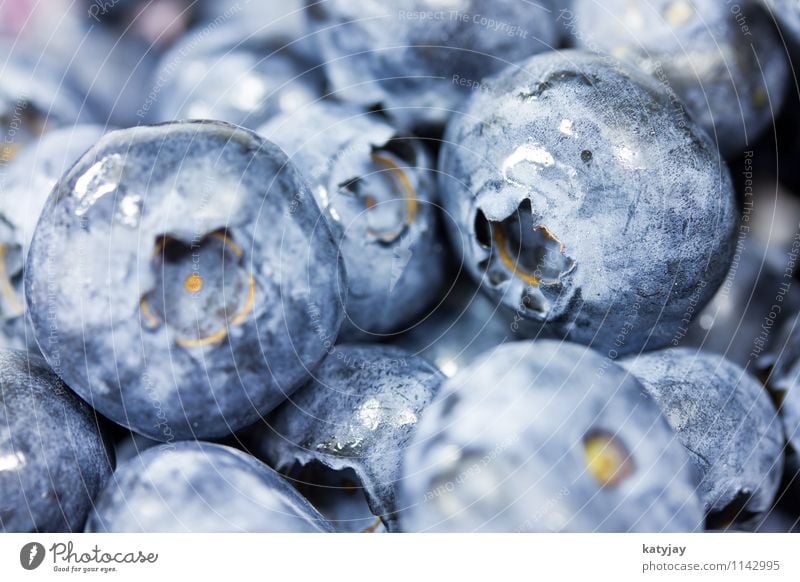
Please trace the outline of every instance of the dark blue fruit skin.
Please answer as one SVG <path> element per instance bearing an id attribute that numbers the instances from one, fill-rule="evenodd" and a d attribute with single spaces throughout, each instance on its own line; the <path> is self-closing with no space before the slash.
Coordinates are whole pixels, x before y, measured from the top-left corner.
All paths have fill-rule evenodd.
<path id="1" fill-rule="evenodd" d="M 276 146 L 243 129 L 220 123 L 194 122 L 135 128 L 109 133 L 64 176 L 49 199 L 36 230 L 27 262 L 26 299 L 39 347 L 57 373 L 98 410 L 116 422 L 155 440 L 222 436 L 256 421 L 303 383 L 334 341 L 343 317 L 336 289 L 347 287 L 332 235 L 300 175 Z M 203 283 L 199 290 L 188 285 L 195 270 Z"/>
<path id="2" fill-rule="evenodd" d="M 623 359 L 620 363 L 639 379 L 658 404 L 702 476 L 699 493 L 707 513 L 721 512 L 735 502 L 741 507 L 740 519 L 769 511 L 779 487 L 783 468 L 783 441 L 782 428 L 775 409 L 762 385 L 745 370 L 720 356 L 692 349 L 669 349 Z M 738 501 L 749 496 L 745 504 Z"/>
<path id="3" fill-rule="evenodd" d="M 180 41 L 162 57 L 158 69 L 153 76 L 153 85 L 158 87 L 158 92 L 148 96 L 145 107 L 150 120 L 160 122 L 187 119 L 216 119 L 256 130 L 261 125 L 277 115 L 293 112 L 320 98 L 324 92 L 324 72 L 301 53 L 300 47 L 292 43 L 285 44 L 277 38 L 243 35 L 239 22 L 234 21 L 214 30 L 213 35 L 202 29 Z"/>
<path id="4" fill-rule="evenodd" d="M 52 130 L 23 150 L 9 167 L 0 184 L 0 260 L 4 262 L 2 266 L 0 313 L 4 325 L 0 331 L 0 346 L 38 351 L 33 332 L 25 315 L 23 288 L 23 268 L 26 255 L 41 211 L 53 187 L 61 177 L 107 130 L 100 125 L 78 125 Z"/>
<path id="5" fill-rule="evenodd" d="M 267 427 L 256 429 L 255 449 L 273 466 L 282 472 L 317 461 L 335 471 L 353 470 L 360 481 L 373 514 L 381 518 L 389 531 L 397 530 L 396 483 L 400 476 L 401 459 L 420 416 L 433 399 L 444 377 L 431 363 L 404 350 L 390 346 L 350 344 L 337 346 L 316 373 L 312 381 L 293 395 L 266 420 Z"/>
<path id="6" fill-rule="evenodd" d="M 675 532 L 702 530 L 703 512 L 695 493 L 696 478 L 689 459 L 657 406 L 638 381 L 619 366 L 584 346 L 544 340 L 508 343 L 489 351 L 444 383 L 436 400 L 425 412 L 404 455 L 398 498 L 400 527 L 406 532 Z M 619 472 L 619 480 L 603 484 L 590 472 L 583 440 L 598 433 L 610 435 L 624 447 L 627 469 Z"/>
<path id="7" fill-rule="evenodd" d="M 249 455 L 226 446 L 194 441 L 162 445 L 148 449 L 119 467 L 97 500 L 86 526 L 86 532 L 173 533 L 273 532 L 280 533 L 333 531 L 325 519 L 276 472 Z"/>
<path id="8" fill-rule="evenodd" d="M 101 433 L 95 412 L 71 392 L 49 369 L 43 359 L 15 350 L 0 350 L 0 532 L 66 532 L 81 531 L 94 499 L 112 473 L 114 461 L 113 450 Z"/>
<path id="9" fill-rule="evenodd" d="M 705 132 L 692 122 L 680 104 L 672 101 L 659 83 L 631 67 L 575 50 L 533 57 L 484 82 L 486 89 L 472 98 L 465 114 L 456 116 L 448 126 L 439 162 L 441 197 L 454 222 L 447 222 L 454 245 L 462 254 L 468 271 L 495 300 L 501 300 L 522 318 L 543 324 L 547 333 L 619 354 L 668 345 L 678 334 L 688 314 L 701 310 L 722 282 L 733 257 L 737 211 L 729 172 Z M 522 250 L 497 243 L 497 231 L 523 239 Z M 518 215 L 529 222 L 498 226 Z M 527 272 L 535 278 L 519 276 L 519 270 L 527 261 Z M 501 260 L 503 247 L 513 270 Z"/>
<path id="10" fill-rule="evenodd" d="M 782 105 L 791 76 L 784 45 L 777 36 L 774 26 L 756 1 L 735 3 L 712 0 L 654 0 L 650 2 L 631 4 L 624 0 L 577 0 L 572 10 L 575 46 L 621 58 L 660 78 L 684 102 L 694 118 L 708 133 L 726 156 L 734 156 L 755 143 L 759 135 L 772 125 Z"/>
<path id="11" fill-rule="evenodd" d="M 382 105 L 401 127 L 443 124 L 484 77 L 500 70 L 507 64 L 555 47 L 560 33 L 551 1 L 529 2 L 522 0 L 462 0 L 444 3 L 437 0 L 402 0 L 389 3 L 372 0 L 328 0 L 321 2 L 306 0 L 309 21 L 335 97 L 364 106 Z M 481 24 L 481 17 L 498 23 L 494 28 Z"/>
<path id="12" fill-rule="evenodd" d="M 446 255 L 437 222 L 438 199 L 436 182 L 429 157 L 420 141 L 400 134 L 381 118 L 333 102 L 317 102 L 276 118 L 259 129 L 258 133 L 278 144 L 303 174 L 340 243 L 339 248 L 344 260 L 349 284 L 345 322 L 341 334 L 342 341 L 368 341 L 403 330 L 417 322 L 439 296 L 444 283 Z M 369 234 L 369 213 L 374 212 L 343 185 L 360 178 L 367 183 L 364 194 L 378 196 L 368 182 L 384 179 L 394 180 L 395 172 L 373 164 L 370 158 L 376 153 L 388 152 L 398 163 L 398 169 L 413 187 L 413 195 L 400 191 L 385 199 L 377 198 L 377 212 L 398 205 L 406 206 L 411 195 L 416 209 L 414 219 L 389 241 Z M 403 157 L 394 154 L 393 149 L 403 149 Z"/>

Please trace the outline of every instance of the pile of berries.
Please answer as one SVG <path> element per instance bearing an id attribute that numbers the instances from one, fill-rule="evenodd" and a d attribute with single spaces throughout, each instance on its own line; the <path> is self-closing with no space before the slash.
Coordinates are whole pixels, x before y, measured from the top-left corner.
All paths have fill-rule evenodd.
<path id="1" fill-rule="evenodd" d="M 800 4 L 775 0 L 740 2 L 735 9 L 717 0 L 538 0 L 320 0 L 246 3 L 204 0 L 57 1 L 49 9 L 7 19 L 0 36 L 0 530 L 10 532 L 431 532 L 689 532 L 710 530 L 787 531 L 800 529 L 800 176 L 796 164 L 800 108 L 793 65 L 800 52 Z"/>

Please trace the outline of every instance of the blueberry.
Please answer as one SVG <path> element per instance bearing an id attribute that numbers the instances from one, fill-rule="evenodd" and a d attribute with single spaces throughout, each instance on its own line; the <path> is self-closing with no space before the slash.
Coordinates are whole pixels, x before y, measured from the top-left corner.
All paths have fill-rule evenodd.
<path id="1" fill-rule="evenodd" d="M 48 195 L 62 175 L 106 132 L 103 127 L 92 125 L 81 125 L 54 130 L 46 134 L 37 142 L 24 149 L 2 177 L 0 203 L 0 314 L 4 323 L 0 339 L 10 347 L 37 349 L 33 335 L 24 315 L 24 299 L 22 291 L 23 266 L 35 227 Z"/>
<path id="2" fill-rule="evenodd" d="M 322 71 L 304 58 L 293 45 L 282 46 L 280 42 L 268 37 L 242 38 L 239 27 L 228 25 L 209 35 L 204 29 L 186 37 L 163 56 L 160 66 L 154 77 L 158 92 L 146 101 L 145 110 L 154 107 L 153 118 L 157 121 L 169 121 L 179 119 L 218 119 L 255 129 L 271 118 L 281 113 L 294 111 L 322 96 L 324 81 Z"/>
<path id="3" fill-rule="evenodd" d="M 695 493 L 695 476 L 688 458 L 653 399 L 648 396 L 639 382 L 611 361 L 582 346 L 545 340 L 502 344 L 445 382 L 436 401 L 428 408 L 419 423 L 404 458 L 398 505 L 400 524 L 404 531 L 438 531 L 555 532 L 690 531 L 702 526 L 703 512 Z"/>
<path id="4" fill-rule="evenodd" d="M 444 254 L 437 223 L 436 184 L 428 154 L 418 140 L 400 134 L 381 119 L 330 102 L 320 102 L 275 119 L 258 132 L 282 147 L 306 178 L 317 201 L 324 211 L 338 240 L 348 275 L 349 293 L 346 299 L 346 322 L 342 332 L 343 339 L 352 341 L 396 332 L 422 317 L 439 295 L 445 277 Z"/>
<path id="5" fill-rule="evenodd" d="M 758 362 L 767 380 L 767 388 L 778 406 L 786 444 L 787 469 L 792 473 L 800 473 L 800 315 L 785 322 L 770 352 Z"/>
<path id="6" fill-rule="evenodd" d="M 444 3 L 439 0 L 403 0 L 387 3 L 374 0 L 307 0 L 307 12 L 330 81 L 337 97 L 364 106 L 381 106 L 404 127 L 443 123 L 471 91 L 480 89 L 481 80 L 508 64 L 553 47 L 560 35 L 550 0 L 534 3 L 521 0 L 499 2 L 492 0 L 458 0 Z"/>
<path id="7" fill-rule="evenodd" d="M 600 3 L 595 0 L 577 0 L 573 8 L 574 40 L 578 47 L 602 52 L 634 63 L 646 72 L 654 75 L 678 98 L 684 101 L 692 115 L 706 130 L 726 155 L 736 154 L 754 143 L 759 134 L 769 127 L 781 106 L 788 83 L 790 71 L 783 47 L 770 21 L 754 2 L 737 4 L 712 0 L 657 0 L 645 3 L 632 3 L 627 0 L 611 0 Z"/>
<path id="8" fill-rule="evenodd" d="M 33 238 L 26 269 L 26 300 L 39 347 L 55 371 L 92 405 L 115 422 L 156 440 L 221 436 L 256 421 L 302 384 L 335 340 L 343 315 L 335 291 L 345 285 L 333 238 L 309 190 L 284 154 L 274 145 L 245 130 L 217 122 L 192 122 L 133 128 L 106 134 L 61 180 L 49 198 Z"/>
<path id="9" fill-rule="evenodd" d="M 745 521 L 769 510 L 778 490 L 783 468 L 783 445 L 782 434 L 776 411 L 761 384 L 745 370 L 718 355 L 690 349 L 670 349 L 640 355 L 623 360 L 622 364 L 639 379 L 660 407 L 702 477 L 699 494 L 706 511 L 712 514 L 727 514 L 731 508 L 736 521 Z"/>
<path id="10" fill-rule="evenodd" d="M 82 529 L 94 498 L 105 484 L 113 469 L 113 451 L 102 435 L 96 414 L 73 394 L 50 370 L 41 358 L 13 350 L 0 350 L 0 532 L 70 532 Z"/>
<path id="11" fill-rule="evenodd" d="M 501 300 L 521 317 L 544 324 L 544 332 L 619 354 L 666 345 L 676 337 L 689 313 L 701 310 L 721 284 L 734 256 L 737 215 L 729 172 L 707 136 L 656 81 L 627 66 L 581 52 L 567 51 L 532 57 L 487 81 L 487 90 L 473 97 L 465 114 L 455 117 L 448 127 L 439 163 L 441 191 L 446 210 L 455 218 L 449 231 L 471 274 L 495 300 Z"/>
<path id="12" fill-rule="evenodd" d="M 107 487 L 98 497 L 86 527 L 87 532 L 164 532 L 168 533 L 267 532 L 331 532 L 330 526 L 315 509 L 272 469 L 241 451 L 225 446 L 201 442 L 179 442 L 147 449 L 138 456 L 121 465 L 114 474 Z"/>
<path id="13" fill-rule="evenodd" d="M 339 345 L 322 365 L 311 382 L 296 393 L 267 419 L 268 428 L 256 432 L 255 447 L 272 465 L 292 478 L 326 514 L 342 530 L 358 531 L 369 527 L 378 515 L 389 531 L 397 530 L 395 483 L 400 476 L 400 460 L 421 413 L 432 400 L 443 378 L 440 372 L 425 360 L 400 349 L 387 345 Z M 372 515 L 357 512 L 357 503 L 364 495 Z"/>

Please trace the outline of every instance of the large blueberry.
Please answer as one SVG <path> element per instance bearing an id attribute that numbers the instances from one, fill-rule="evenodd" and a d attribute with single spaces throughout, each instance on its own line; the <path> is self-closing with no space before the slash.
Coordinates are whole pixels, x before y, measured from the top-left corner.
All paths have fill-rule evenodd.
<path id="1" fill-rule="evenodd" d="M 660 407 L 702 477 L 699 494 L 707 513 L 726 514 L 735 521 L 744 521 L 769 510 L 779 486 L 783 468 L 783 437 L 776 411 L 762 385 L 745 370 L 717 355 L 690 349 L 672 349 L 635 356 L 622 361 L 623 365 L 639 379 Z"/>
<path id="2" fill-rule="evenodd" d="M 17 158 L 2 177 L 0 203 L 0 315 L 4 324 L 0 333 L 0 340 L 10 347 L 37 349 L 34 337 L 24 315 L 25 311 L 23 292 L 23 266 L 36 224 L 49 194 L 59 179 L 105 132 L 104 127 L 91 125 L 81 125 L 53 130 L 46 134 L 37 142 L 28 146 Z"/>
<path id="3" fill-rule="evenodd" d="M 158 89 L 146 97 L 142 109 L 156 121 L 168 121 L 184 119 L 216 119 L 255 129 L 276 115 L 297 110 L 319 98 L 323 92 L 324 76 L 321 69 L 316 67 L 303 56 L 294 44 L 283 45 L 280 41 L 270 37 L 244 37 L 235 22 L 214 30 L 213 35 L 202 29 L 184 38 L 162 57 L 153 85 Z"/>
<path id="4" fill-rule="evenodd" d="M 347 271 L 349 287 L 346 302 L 346 322 L 342 332 L 344 340 L 353 340 L 399 332 L 421 318 L 439 295 L 445 277 L 444 250 L 438 229 L 436 183 L 428 154 L 419 140 L 400 134 L 383 120 L 347 107 L 327 102 L 319 102 L 275 119 L 258 132 L 281 146 L 307 180 L 317 201 L 325 213 L 337 238 Z"/>
<path id="5" fill-rule="evenodd" d="M 508 64 L 553 47 L 560 35 L 550 0 L 535 3 L 522 0 L 456 0 L 445 2 L 438 0 L 402 0 L 389 3 L 376 0 L 307 0 L 307 10 L 328 76 L 337 97 L 364 106 L 381 106 L 404 127 L 425 124 L 442 124 L 470 92 L 480 90 L 482 79 Z"/>
<path id="6" fill-rule="evenodd" d="M 169 533 L 268 532 L 331 532 L 330 525 L 294 488 L 272 469 L 245 453 L 225 446 L 200 442 L 179 442 L 150 448 L 120 466 L 98 498 L 86 526 L 87 532 L 165 532 Z"/>
<path id="7" fill-rule="evenodd" d="M 760 133 L 771 124 L 782 104 L 790 73 L 785 50 L 770 21 L 756 2 L 733 3 L 716 0 L 661 0 L 633 3 L 628 0 L 577 0 L 572 8 L 571 26 L 575 46 L 612 55 L 636 64 L 644 71 L 657 77 L 674 96 L 684 102 L 694 118 L 703 126 L 725 154 L 733 155 L 753 144 Z"/>
<path id="8" fill-rule="evenodd" d="M 654 400 L 628 372 L 582 345 L 545 341 L 507 343 L 487 353 L 445 382 L 437 399 L 425 412 L 405 453 L 398 505 L 400 525 L 404 531 L 495 532 L 643 532 L 692 531 L 702 527 L 703 511 L 695 494 L 696 482 L 690 461 Z"/>
<path id="9" fill-rule="evenodd" d="M 272 409 L 304 381 L 334 341 L 343 316 L 336 291 L 345 285 L 332 234 L 309 190 L 285 155 L 274 145 L 245 130 L 221 123 L 197 122 L 134 128 L 106 134 L 57 184 L 46 205 L 29 250 L 25 282 L 27 302 L 38 345 L 54 370 L 94 407 L 118 423 L 157 440 L 220 436 L 249 424 Z"/>
<path id="10" fill-rule="evenodd" d="M 567 51 L 533 57 L 486 81 L 487 90 L 474 96 L 465 114 L 454 117 L 448 128 L 439 163 L 442 199 L 456 226 L 449 222 L 451 238 L 463 254 L 466 267 L 488 293 L 525 318 L 545 324 L 546 331 L 572 340 L 621 353 L 666 345 L 676 336 L 691 310 L 701 310 L 722 282 L 732 260 L 737 213 L 729 172 L 705 132 L 693 122 L 657 81 L 626 65 L 581 52 Z"/>
<path id="11" fill-rule="evenodd" d="M 0 532 L 69 532 L 82 530 L 94 498 L 104 486 L 113 469 L 113 451 L 102 435 L 95 412 L 73 394 L 52 372 L 41 358 L 12 350 L 0 350 Z"/>
<path id="12" fill-rule="evenodd" d="M 256 429 L 255 447 L 272 465 L 292 478 L 297 484 L 340 529 L 354 531 L 368 529 L 378 516 L 390 532 L 397 529 L 396 483 L 400 476 L 400 461 L 424 408 L 432 401 L 443 378 L 442 374 L 427 361 L 398 348 L 386 345 L 338 345 L 319 369 L 310 383 L 298 391 L 266 420 L 266 426 Z M 358 512 L 358 501 L 365 498 L 370 512 Z"/>

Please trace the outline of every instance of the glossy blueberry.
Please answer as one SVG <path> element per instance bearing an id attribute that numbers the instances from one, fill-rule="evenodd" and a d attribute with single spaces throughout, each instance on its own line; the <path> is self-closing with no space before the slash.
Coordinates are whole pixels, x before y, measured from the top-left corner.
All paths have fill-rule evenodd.
<path id="1" fill-rule="evenodd" d="M 0 37 L 0 53 L 3 65 L 0 69 L 0 176 L 22 148 L 34 141 L 49 130 L 87 120 L 90 116 L 83 106 L 82 97 L 65 82 L 63 70 L 37 48 L 14 44 Z"/>
<path id="2" fill-rule="evenodd" d="M 694 118 L 708 133 L 726 155 L 736 154 L 753 144 L 760 133 L 770 126 L 782 105 L 790 74 L 785 51 L 769 19 L 755 2 L 745 2 L 735 5 L 717 0 L 658 0 L 633 4 L 627 0 L 577 0 L 572 10 L 575 46 L 609 54 L 633 63 L 654 76 L 677 98 L 683 101 Z"/>
<path id="3" fill-rule="evenodd" d="M 794 317 L 785 323 L 776 338 L 769 354 L 765 355 L 759 362 L 764 375 L 767 379 L 767 387 L 778 406 L 786 444 L 787 468 L 793 472 L 800 472 L 800 317 Z"/>
<path id="4" fill-rule="evenodd" d="M 18 351 L 0 349 L 0 532 L 69 532 L 82 530 L 94 498 L 105 484 L 113 469 L 113 451 L 100 432 L 97 415 L 56 377 L 41 358 Z"/>
<path id="5" fill-rule="evenodd" d="M 424 414 L 405 453 L 398 505 L 402 531 L 495 532 L 643 532 L 692 531 L 702 526 L 703 512 L 695 493 L 696 482 L 691 463 L 653 399 L 647 395 L 640 383 L 613 362 L 580 345 L 546 341 L 507 343 L 482 356 L 443 384 L 440 395 Z"/>
<path id="6" fill-rule="evenodd" d="M 80 125 L 51 131 L 22 151 L 3 176 L 0 200 L 0 313 L 3 323 L 0 339 L 9 347 L 37 349 L 32 331 L 26 321 L 23 291 L 23 266 L 35 227 L 48 196 L 59 179 L 105 132 L 104 127 L 92 125 Z"/>
<path id="7" fill-rule="evenodd" d="M 119 467 L 98 498 L 86 526 L 87 532 L 120 532 L 211 533 L 234 532 L 328 532 L 332 528 L 313 507 L 273 470 L 249 455 L 226 446 L 194 441 L 162 445 L 148 449 Z"/>
<path id="8" fill-rule="evenodd" d="M 346 320 L 342 335 L 345 340 L 370 339 L 402 330 L 421 319 L 439 296 L 445 277 L 445 254 L 438 227 L 436 182 L 428 155 L 420 141 L 400 134 L 380 118 L 329 102 L 319 102 L 277 118 L 260 129 L 259 133 L 281 146 L 304 176 L 333 229 L 347 270 L 349 287 L 346 302 Z"/>
<path id="9" fill-rule="evenodd" d="M 536 56 L 486 81 L 487 90 L 473 97 L 465 114 L 455 117 L 448 127 L 439 162 L 441 191 L 444 205 L 456 223 L 449 222 L 451 237 L 471 274 L 495 300 L 501 300 L 521 317 L 544 324 L 547 333 L 618 353 L 663 346 L 676 336 L 690 308 L 701 310 L 722 282 L 732 260 L 737 212 L 729 173 L 704 131 L 688 119 L 679 124 L 681 109 L 656 81 L 634 69 L 587 53 L 567 51 Z"/>
<path id="10" fill-rule="evenodd" d="M 443 378 L 442 374 L 427 361 L 398 348 L 388 346 L 351 344 L 337 346 L 319 369 L 311 382 L 297 392 L 266 420 L 266 426 L 256 429 L 255 448 L 272 465 L 289 476 L 342 531 L 358 531 L 370 528 L 377 515 L 391 532 L 397 529 L 396 482 L 400 476 L 400 461 L 420 415 L 434 397 Z M 371 514 L 358 513 L 358 499 L 365 497 Z"/>
<path id="11" fill-rule="evenodd" d="M 300 55 L 294 44 L 284 45 L 277 39 L 242 36 L 240 28 L 231 24 L 209 34 L 204 29 L 186 37 L 162 57 L 160 66 L 154 77 L 159 90 L 146 100 L 144 107 L 155 121 L 168 121 L 184 119 L 216 119 L 255 129 L 276 115 L 297 110 L 318 99 L 323 93 L 323 75 L 320 69 Z"/>
<path id="12" fill-rule="evenodd" d="M 299 174 L 278 147 L 243 129 L 216 122 L 192 122 L 133 128 L 107 134 L 63 177 L 50 196 L 36 230 L 28 257 L 25 285 L 29 312 L 40 349 L 56 372 L 98 410 L 116 422 L 156 440 L 221 436 L 256 421 L 303 383 L 334 341 L 343 316 L 336 291 L 345 285 L 332 234 Z"/>
<path id="13" fill-rule="evenodd" d="M 333 90 L 337 97 L 367 107 L 380 106 L 403 127 L 431 124 L 442 124 L 471 92 L 480 89 L 481 80 L 508 64 L 553 47 L 560 35 L 550 0 L 535 3 L 522 0 L 460 0 L 445 2 L 438 0 L 402 0 L 389 3 L 372 0 L 328 0 L 321 2 L 307 0 L 307 13 Z"/>
<path id="14" fill-rule="evenodd" d="M 702 477 L 698 492 L 707 512 L 718 515 L 729 510 L 736 521 L 743 521 L 769 510 L 779 486 L 783 467 L 783 437 L 777 413 L 762 385 L 745 370 L 717 355 L 691 349 L 670 349 L 640 355 L 623 360 L 622 364 L 637 377 L 660 407 Z"/>

